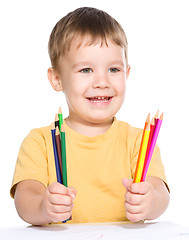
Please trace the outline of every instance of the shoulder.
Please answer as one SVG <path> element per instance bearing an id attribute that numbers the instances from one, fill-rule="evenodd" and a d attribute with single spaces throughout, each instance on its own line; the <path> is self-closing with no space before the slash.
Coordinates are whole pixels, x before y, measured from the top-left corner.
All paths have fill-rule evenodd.
<path id="1" fill-rule="evenodd" d="M 141 137 L 143 130 L 140 128 L 133 127 L 133 126 L 123 121 L 117 120 L 118 124 L 118 128 L 120 133 L 126 137 L 124 138 L 128 138 L 131 139 L 136 140 Z"/>
<path id="2" fill-rule="evenodd" d="M 37 139 L 46 138 L 46 135 L 47 137 L 50 133 L 51 135 L 51 127 L 49 126 L 45 126 L 47 127 L 36 128 L 32 129 L 29 133 L 26 138 L 33 138 L 37 140 Z"/>
<path id="3" fill-rule="evenodd" d="M 27 135 L 24 139 L 22 143 L 21 147 L 25 147 L 28 148 L 33 147 L 39 145 L 42 147 L 44 147 L 46 146 L 46 142 L 50 140 L 51 134 L 51 127 L 49 126 L 45 126 L 47 127 L 36 128 L 32 129 Z"/>

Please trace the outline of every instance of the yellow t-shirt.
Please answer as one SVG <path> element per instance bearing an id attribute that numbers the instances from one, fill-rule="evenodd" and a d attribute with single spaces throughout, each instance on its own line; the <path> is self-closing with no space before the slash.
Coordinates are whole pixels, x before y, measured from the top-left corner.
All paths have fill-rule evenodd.
<path id="1" fill-rule="evenodd" d="M 75 132 L 66 125 L 64 120 L 66 139 L 67 173 L 69 187 L 72 186 L 77 190 L 77 195 L 74 201 L 74 208 L 72 212 L 72 220 L 68 223 L 104 222 L 126 221 L 125 213 L 124 200 L 125 189 L 122 184 L 122 180 L 124 177 L 133 179 L 138 156 L 142 134 L 142 129 L 135 128 L 124 122 L 119 121 L 114 117 L 114 122 L 104 134 L 93 137 L 84 136 Z M 30 179 L 35 179 L 47 186 L 56 181 L 56 174 L 50 126 L 32 130 L 22 143 L 17 160 L 11 191 L 11 196 L 14 197 L 15 188 L 17 183 L 23 180 Z M 159 148 L 156 145 L 148 172 L 147 176 L 155 176 L 160 178 L 166 183 L 163 165 L 161 161 Z"/>

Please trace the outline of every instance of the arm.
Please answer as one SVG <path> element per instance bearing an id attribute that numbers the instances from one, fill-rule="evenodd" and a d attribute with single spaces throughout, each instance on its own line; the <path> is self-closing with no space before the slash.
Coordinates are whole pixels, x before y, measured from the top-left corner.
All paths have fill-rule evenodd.
<path id="1" fill-rule="evenodd" d="M 74 189 L 68 188 L 59 183 L 53 183 L 46 188 L 43 184 L 37 181 L 33 180 L 25 180 L 18 183 L 16 189 L 15 196 L 14 196 L 16 208 L 19 215 L 23 220 L 34 225 L 41 225 L 46 224 L 51 222 L 55 222 L 67 220 L 72 215 L 71 211 L 73 207 L 73 199 L 75 198 L 76 192 Z"/>
<path id="2" fill-rule="evenodd" d="M 152 220 L 160 216 L 165 211 L 168 206 L 169 202 L 169 193 L 166 187 L 164 182 L 160 179 L 155 177 L 147 177 L 145 182 L 135 183 L 131 182 L 133 181 L 128 179 L 123 179 L 123 185 L 124 185 L 126 189 L 125 200 L 126 216 L 130 221 L 135 222 L 146 219 L 147 220 Z"/>

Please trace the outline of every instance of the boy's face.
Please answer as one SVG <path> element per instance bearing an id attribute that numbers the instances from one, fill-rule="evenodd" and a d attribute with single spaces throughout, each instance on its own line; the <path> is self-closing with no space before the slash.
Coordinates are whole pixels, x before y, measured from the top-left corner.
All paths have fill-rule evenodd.
<path id="1" fill-rule="evenodd" d="M 87 45 L 87 39 L 84 40 L 78 49 L 78 39 L 72 42 L 70 50 L 66 52 L 65 56 L 60 57 L 59 64 L 60 73 L 57 78 L 66 97 L 69 109 L 69 120 L 75 121 L 86 124 L 103 123 L 110 121 L 120 108 L 124 100 L 126 79 L 128 74 L 125 57 L 124 50 L 122 47 L 115 45 L 108 40 L 108 46 L 105 44 L 101 45 L 101 41 L 95 45 Z"/>

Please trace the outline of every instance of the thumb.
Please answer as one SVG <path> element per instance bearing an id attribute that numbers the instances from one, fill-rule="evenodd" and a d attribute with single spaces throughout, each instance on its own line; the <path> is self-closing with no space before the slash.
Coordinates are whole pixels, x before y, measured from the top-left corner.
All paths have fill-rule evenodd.
<path id="1" fill-rule="evenodd" d="M 122 183 L 124 187 L 125 187 L 127 191 L 130 190 L 131 186 L 133 182 L 133 180 L 131 179 L 123 178 Z"/>

